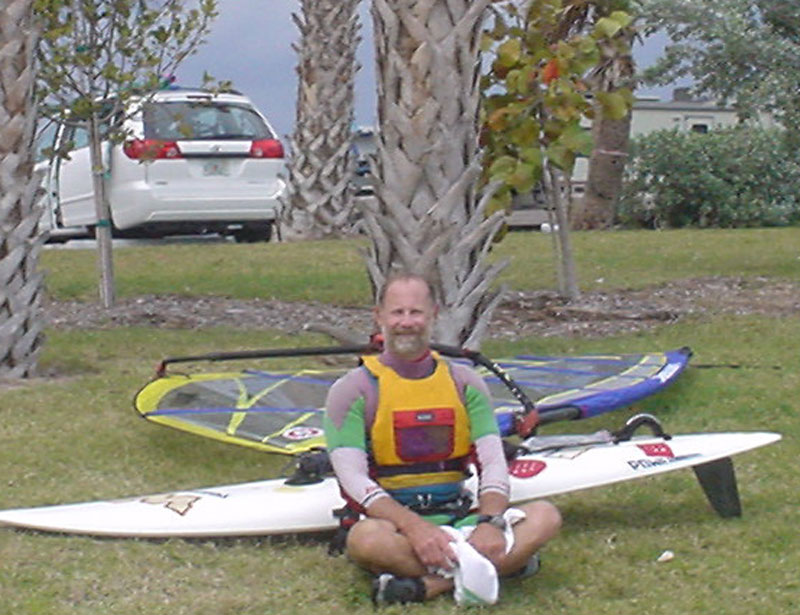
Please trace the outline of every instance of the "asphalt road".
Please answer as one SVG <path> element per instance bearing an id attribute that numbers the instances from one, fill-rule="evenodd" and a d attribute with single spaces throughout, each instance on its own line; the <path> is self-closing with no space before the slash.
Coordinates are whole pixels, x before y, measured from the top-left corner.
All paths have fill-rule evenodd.
<path id="1" fill-rule="evenodd" d="M 112 244 L 114 249 L 135 246 L 175 244 L 206 243 L 217 243 L 234 242 L 233 237 L 226 237 L 219 235 L 208 235 L 204 236 L 176 236 L 154 239 L 113 239 Z M 96 240 L 92 239 L 73 239 L 63 243 L 49 243 L 44 246 L 45 250 L 96 250 Z"/>

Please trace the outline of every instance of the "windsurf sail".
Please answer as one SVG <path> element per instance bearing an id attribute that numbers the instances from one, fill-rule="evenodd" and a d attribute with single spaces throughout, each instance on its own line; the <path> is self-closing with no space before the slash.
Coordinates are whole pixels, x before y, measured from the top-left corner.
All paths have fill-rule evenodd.
<path id="1" fill-rule="evenodd" d="M 187 374 L 167 371 L 166 362 L 159 368 L 158 376 L 139 391 L 133 402 L 138 413 L 149 421 L 206 437 L 273 453 L 294 454 L 325 447 L 322 420 L 326 395 L 331 384 L 353 366 L 281 371 L 247 369 L 239 371 Z M 556 357 L 526 355 L 490 362 L 496 369 L 481 365 L 477 366 L 491 391 L 501 434 L 512 435 L 524 400 L 531 400 L 541 424 L 562 420 L 589 418 L 626 406 L 661 390 L 675 380 L 688 364 L 691 353 L 688 347 L 664 352 L 633 354 Z M 204 355 L 205 360 L 264 357 L 248 351 L 236 354 Z M 198 356 L 166 360 L 172 363 L 195 360 Z M 278 351 L 280 356 L 289 356 L 289 352 Z"/>

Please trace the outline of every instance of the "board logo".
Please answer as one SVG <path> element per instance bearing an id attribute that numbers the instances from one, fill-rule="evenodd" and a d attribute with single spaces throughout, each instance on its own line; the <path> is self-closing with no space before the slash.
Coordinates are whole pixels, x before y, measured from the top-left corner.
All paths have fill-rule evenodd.
<path id="1" fill-rule="evenodd" d="M 296 426 L 285 431 L 280 435 L 289 440 L 300 441 L 323 436 L 324 432 L 321 428 L 305 426 Z"/>
<path id="2" fill-rule="evenodd" d="M 674 454 L 669 445 L 662 443 L 653 443 L 649 444 L 641 444 L 637 445 L 647 456 L 654 457 L 664 457 L 673 458 Z"/>
<path id="3" fill-rule="evenodd" d="M 509 474 L 517 478 L 529 478 L 537 475 L 543 471 L 548 465 L 544 462 L 539 460 L 523 459 L 516 459 L 511 462 L 509 466 Z"/>
<path id="4" fill-rule="evenodd" d="M 182 516 L 189 512 L 195 502 L 202 498 L 196 496 L 185 494 L 165 494 L 145 497 L 139 501 L 147 504 L 160 505 Z"/>

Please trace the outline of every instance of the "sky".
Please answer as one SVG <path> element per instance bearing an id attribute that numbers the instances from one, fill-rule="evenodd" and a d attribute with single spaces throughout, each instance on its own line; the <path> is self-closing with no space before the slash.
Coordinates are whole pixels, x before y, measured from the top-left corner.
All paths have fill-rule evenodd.
<path id="1" fill-rule="evenodd" d="M 255 104 L 266 116 L 280 137 L 286 141 L 294 126 L 297 77 L 296 70 L 297 56 L 291 45 L 299 40 L 299 33 L 291 15 L 300 11 L 298 0 L 218 0 L 219 14 L 204 45 L 176 71 L 177 83 L 184 86 L 199 86 L 205 71 L 218 80 L 231 80 L 235 88 L 251 98 Z M 364 0 L 359 9 L 362 26 L 362 37 L 357 56 L 361 68 L 356 75 L 355 126 L 372 126 L 375 122 L 375 90 L 369 2 Z M 637 61 L 643 67 L 653 62 L 663 49 L 666 39 L 657 35 L 635 50 Z M 663 99 L 670 98 L 672 87 L 636 91 L 640 95 L 658 96 Z"/>

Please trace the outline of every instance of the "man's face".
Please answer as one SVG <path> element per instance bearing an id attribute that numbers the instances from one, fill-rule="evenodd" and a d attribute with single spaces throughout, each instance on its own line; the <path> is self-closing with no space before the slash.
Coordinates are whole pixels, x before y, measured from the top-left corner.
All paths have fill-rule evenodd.
<path id="1" fill-rule="evenodd" d="M 386 290 L 382 304 L 375 308 L 375 318 L 383 336 L 386 347 L 392 354 L 407 360 L 415 360 L 427 352 L 433 324 L 438 310 L 429 293 L 427 285 L 419 279 L 397 279 Z"/>

